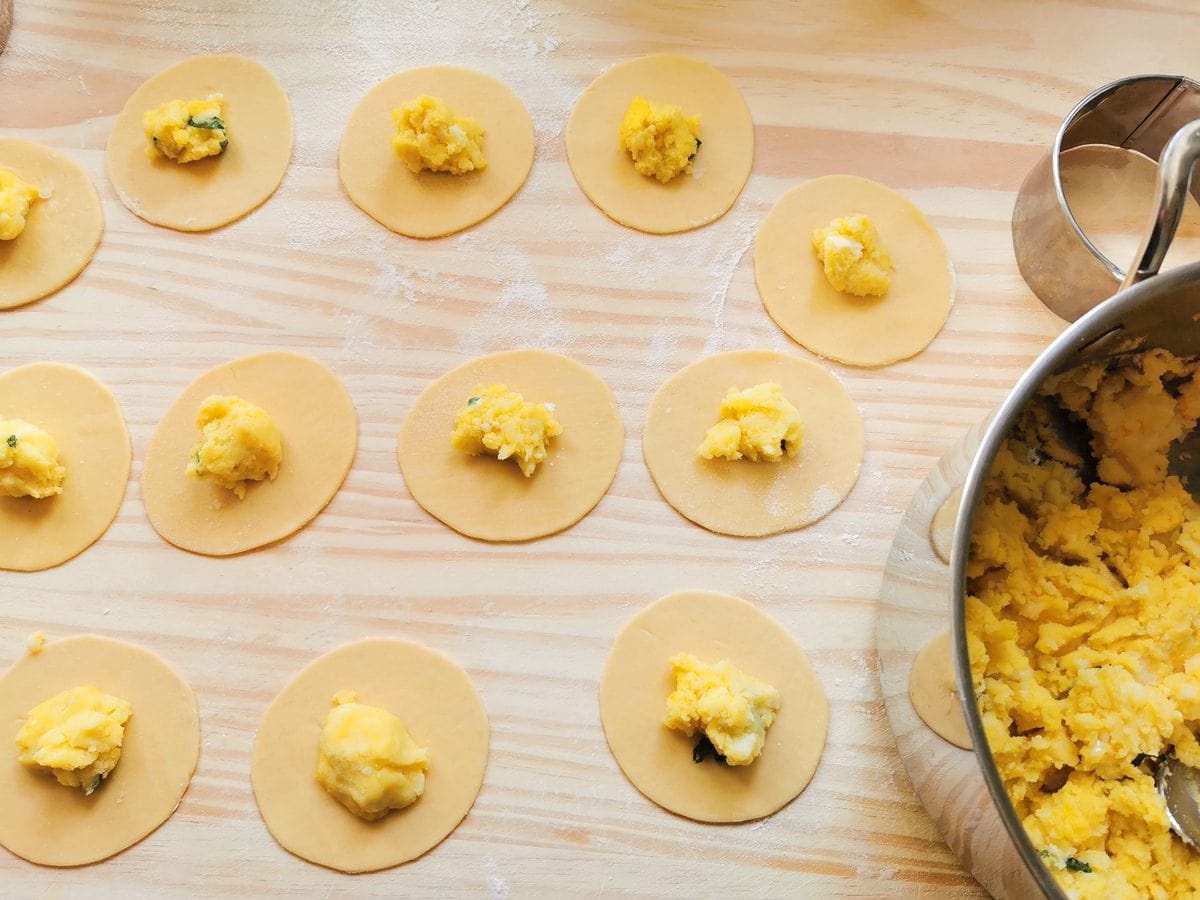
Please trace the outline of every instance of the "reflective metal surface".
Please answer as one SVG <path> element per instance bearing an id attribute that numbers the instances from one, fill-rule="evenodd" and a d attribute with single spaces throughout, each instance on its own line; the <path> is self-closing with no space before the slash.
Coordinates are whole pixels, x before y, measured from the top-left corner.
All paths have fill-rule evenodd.
<path id="1" fill-rule="evenodd" d="M 1034 167 L 1021 186 L 1012 217 L 1014 248 L 1021 274 L 1038 298 L 1060 317 L 1072 322 L 1114 293 L 1125 282 L 1125 286 L 1158 269 L 1179 220 L 1188 188 L 1186 154 L 1190 147 L 1176 145 L 1172 164 L 1160 167 L 1159 207 L 1138 260 L 1157 259 L 1157 264 L 1127 278 L 1124 259 L 1119 264 L 1107 258 L 1081 230 L 1063 192 L 1060 163 L 1062 153 L 1080 146 L 1101 144 L 1135 151 L 1161 161 L 1181 128 L 1200 119 L 1200 83 L 1182 76 L 1144 75 L 1113 82 L 1087 96 L 1065 119 L 1048 154 Z M 1200 200 L 1200 185 L 1191 191 Z M 1171 187 L 1164 191 L 1164 175 Z"/>
<path id="2" fill-rule="evenodd" d="M 1047 378 L 1088 362 L 1160 346 L 1180 355 L 1200 355 L 1200 263 L 1193 263 L 1158 275 L 1125 289 L 1081 318 L 1049 346 L 1028 369 L 995 414 L 983 437 L 966 477 L 961 508 L 952 548 L 950 573 L 952 633 L 958 689 L 961 697 L 972 698 L 973 690 L 966 639 L 965 619 L 966 567 L 975 512 L 993 461 L 1024 408 Z M 1050 872 L 1045 868 L 1012 807 L 987 744 L 979 711 L 974 701 L 962 704 L 978 765 L 995 808 L 1023 862 L 1047 897 L 1065 898 Z"/>
<path id="3" fill-rule="evenodd" d="M 1156 786 L 1165 803 L 1168 821 L 1173 831 L 1192 847 L 1196 847 L 1200 841 L 1200 771 L 1183 764 L 1173 756 L 1167 756 L 1157 766 L 1155 773 Z"/>

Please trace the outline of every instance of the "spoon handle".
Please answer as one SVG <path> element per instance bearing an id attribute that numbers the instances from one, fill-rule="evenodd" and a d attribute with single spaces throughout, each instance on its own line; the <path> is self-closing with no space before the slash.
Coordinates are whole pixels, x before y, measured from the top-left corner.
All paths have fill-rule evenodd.
<path id="1" fill-rule="evenodd" d="M 1157 274 L 1174 237 L 1187 201 L 1194 166 L 1200 159 L 1200 120 L 1195 120 L 1181 127 L 1168 143 L 1159 162 L 1157 203 L 1150 225 L 1136 257 L 1125 278 L 1122 288 L 1128 287 Z"/>

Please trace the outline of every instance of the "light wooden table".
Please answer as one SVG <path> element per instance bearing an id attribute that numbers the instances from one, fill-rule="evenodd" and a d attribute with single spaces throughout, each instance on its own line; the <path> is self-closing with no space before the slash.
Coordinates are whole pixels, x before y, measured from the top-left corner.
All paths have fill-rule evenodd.
<path id="1" fill-rule="evenodd" d="M 1014 267 L 1008 223 L 1016 188 L 1071 105 L 1094 87 L 1131 72 L 1191 72 L 1200 20 L 1192 2 L 981 2 L 601 2 L 538 0 L 433 3 L 192 0 L 18 0 L 11 41 L 0 61 L 0 131 L 63 148 L 90 170 L 104 201 L 108 229 L 95 261 L 78 281 L 50 300 L 0 316 L 2 365 L 54 359 L 83 365 L 115 389 L 129 422 L 135 447 L 134 477 L 117 523 L 100 543 L 65 567 L 31 576 L 0 574 L 0 666 L 20 655 L 28 632 L 114 634 L 158 650 L 195 685 L 204 718 L 201 767 L 176 816 L 143 843 L 102 865 L 75 870 L 36 869 L 0 850 L 0 891 L 6 895 L 263 894 L 458 896 L 970 896 L 979 889 L 957 866 L 919 805 L 896 755 L 880 698 L 872 627 L 883 561 L 902 510 L 934 460 L 1001 399 L 1026 364 L 1063 325 L 1032 298 Z M 957 304 L 942 335 L 918 358 L 876 371 L 834 366 L 866 416 L 869 446 L 860 483 L 842 508 L 808 530 L 754 542 L 715 536 L 687 523 L 660 499 L 641 461 L 640 432 L 649 395 L 668 374 L 709 351 L 762 346 L 803 355 L 766 317 L 754 289 L 750 250 L 757 225 L 780 193 L 805 179 L 838 171 L 868 175 L 907 193 L 942 230 L 958 274 Z M 251 738 L 267 703 L 303 664 L 341 642 L 369 635 L 406 635 L 451 654 L 473 674 L 495 729 L 486 783 L 471 815 L 443 846 L 405 868 L 351 879 L 292 858 L 273 843 L 255 810 L 248 777 Z M 790 627 L 811 656 L 832 702 L 829 742 L 813 785 L 781 814 L 750 825 L 711 828 L 668 815 L 624 781 L 605 745 L 596 708 L 596 680 L 612 637 L 629 615 L 659 596 L 684 587 L 724 590 L 749 598 Z M 473 543 L 430 519 L 407 494 L 394 459 L 395 431 L 427 381 L 477 354 L 520 345 L 556 348 L 596 368 L 615 389 L 629 436 L 614 488 L 591 516 L 565 534 L 519 547 Z M 361 451 L 343 490 L 310 529 L 272 549 L 224 561 L 191 556 L 162 543 L 146 522 L 138 488 L 139 464 L 156 421 L 182 387 L 207 367 L 264 347 L 293 347 L 328 362 L 348 385 L 361 415 Z M 578 191 L 564 157 L 562 126 L 579 91 L 611 62 L 660 49 L 695 54 L 724 69 L 740 86 L 756 120 L 755 169 L 739 202 L 723 220 L 695 233 L 655 239 L 610 223 Z M 504 79 L 528 105 L 539 133 L 532 178 L 508 209 L 468 233 L 424 244 L 386 233 L 343 198 L 333 166 L 347 112 L 371 83 L 403 67 L 436 63 L 471 65 Z M 120 206 L 104 174 L 103 148 L 115 114 L 142 79 L 190 54 L 220 50 L 253 54 L 276 72 L 290 92 L 298 124 L 293 165 L 278 195 L 244 221 L 210 235 L 183 235 L 145 225 Z"/>

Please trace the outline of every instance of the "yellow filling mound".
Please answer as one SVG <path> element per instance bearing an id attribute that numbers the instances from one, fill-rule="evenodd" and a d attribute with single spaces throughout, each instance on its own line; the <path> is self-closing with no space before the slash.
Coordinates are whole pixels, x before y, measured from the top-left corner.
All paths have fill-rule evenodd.
<path id="1" fill-rule="evenodd" d="M 475 455 L 483 453 L 497 456 L 499 460 L 514 459 L 526 477 L 532 476 L 538 465 L 546 460 L 548 442 L 563 432 L 550 404 L 537 404 L 525 401 L 521 394 L 509 391 L 502 383 L 479 387 L 456 416 L 450 444 L 454 449 Z"/>
<path id="2" fill-rule="evenodd" d="M 859 296 L 884 296 L 889 289 L 893 267 L 890 255 L 880 242 L 876 227 L 867 215 L 858 214 L 832 220 L 827 227 L 814 229 L 812 236 L 813 248 L 823 265 L 826 278 L 835 290 Z"/>
<path id="3" fill-rule="evenodd" d="M 394 152 L 414 174 L 425 170 L 459 175 L 487 168 L 482 149 L 485 131 L 474 119 L 458 116 L 439 98 L 423 95 L 391 112 L 397 132 L 392 139 Z"/>
<path id="4" fill-rule="evenodd" d="M 680 174 L 690 174 L 693 170 L 693 160 L 701 144 L 699 137 L 700 116 L 686 116 L 680 106 L 669 104 L 657 104 L 637 95 L 633 100 L 624 117 L 619 129 L 621 145 L 631 156 L 637 172 L 666 183 Z"/>
<path id="5" fill-rule="evenodd" d="M 429 761 L 427 751 L 417 745 L 399 718 L 387 710 L 358 703 L 355 692 L 342 690 L 333 699 L 334 706 L 328 715 L 321 732 L 316 780 L 325 790 L 354 814 L 368 821 L 380 819 L 393 810 L 409 806 L 423 794 Z"/>
<path id="6" fill-rule="evenodd" d="M 125 725 L 131 714 L 131 705 L 122 699 L 105 694 L 92 686 L 81 686 L 64 691 L 34 707 L 29 713 L 16 738 L 20 762 L 29 767 L 49 771 L 62 785 L 81 788 L 86 796 L 95 791 L 118 763 L 121 753 Z"/>
<path id="7" fill-rule="evenodd" d="M 66 470 L 59 462 L 59 448 L 53 437 L 47 432 L 21 419 L 0 419 L 0 496 L 41 499 L 61 494 Z"/>
<path id="8" fill-rule="evenodd" d="M 709 429 L 696 453 L 707 460 L 720 457 L 730 460 L 745 458 L 754 461 L 780 462 L 784 455 L 795 456 L 804 444 L 799 412 L 786 398 L 778 384 L 768 382 L 743 390 L 730 387 L 718 410 L 722 420 Z"/>
<path id="9" fill-rule="evenodd" d="M 26 218 L 31 206 L 37 199 L 45 199 L 37 187 L 23 180 L 12 171 L 0 167 L 0 241 L 13 240 L 22 234 L 26 225 Z"/>
<path id="10" fill-rule="evenodd" d="M 767 730 L 773 723 L 781 702 L 778 692 L 771 686 L 734 667 L 726 659 L 710 665 L 688 653 L 679 653 L 670 660 L 677 687 L 668 697 L 664 725 L 692 737 L 702 732 L 719 755 L 730 765 L 750 765 L 763 750 Z M 698 761 L 703 758 L 698 749 L 694 757 Z"/>
<path id="11" fill-rule="evenodd" d="M 239 397 L 213 395 L 204 400 L 197 417 L 197 425 L 201 432 L 201 439 L 194 449 L 187 470 L 188 476 L 211 479 L 217 484 L 233 492 L 239 499 L 244 498 L 248 482 L 276 478 L 282 457 L 282 437 L 267 412 Z"/>
<path id="12" fill-rule="evenodd" d="M 1200 628 L 1200 506 L 1165 467 L 1170 442 L 1194 428 L 1200 415 L 1198 364 L 1157 350 L 1108 365 L 1083 367 L 1051 381 L 995 461 L 973 531 L 966 614 L 973 679 L 989 746 L 1017 812 L 1037 848 L 1066 891 L 1077 898 L 1192 897 L 1200 890 L 1200 856 L 1171 834 L 1147 759 L 1173 749 L 1182 762 L 1200 767 Z M 1086 485 L 1076 469 L 1082 458 L 1049 436 L 1047 405 L 1056 403 L 1078 414 L 1089 427 L 1100 478 Z"/>
<path id="13" fill-rule="evenodd" d="M 146 111 L 143 116 L 144 132 L 149 143 L 147 153 L 152 159 L 161 156 L 183 164 L 218 155 L 224 152 L 229 143 L 224 117 L 224 97 L 220 94 L 212 94 L 203 99 L 170 101 L 155 109 Z"/>

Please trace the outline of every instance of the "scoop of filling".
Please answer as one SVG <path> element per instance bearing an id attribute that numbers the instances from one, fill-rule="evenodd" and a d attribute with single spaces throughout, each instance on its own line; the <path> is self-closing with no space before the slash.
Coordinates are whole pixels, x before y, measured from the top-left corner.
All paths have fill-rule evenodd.
<path id="1" fill-rule="evenodd" d="M 39 199 L 45 198 L 37 186 L 23 180 L 12 171 L 0 167 L 0 240 L 7 241 L 19 237 L 25 229 L 27 216 L 33 203 Z"/>
<path id="2" fill-rule="evenodd" d="M 16 738 L 19 761 L 26 766 L 51 773 L 62 785 L 81 788 L 86 796 L 95 791 L 116 766 L 121 755 L 125 724 L 131 715 L 131 706 L 127 701 L 104 693 L 92 686 L 81 686 L 64 691 L 37 705 L 28 714 Z"/>
<path id="3" fill-rule="evenodd" d="M 228 146 L 228 138 L 224 116 L 224 97 L 220 94 L 211 94 L 205 99 L 173 100 L 143 114 L 144 132 L 149 143 L 147 153 L 151 158 L 162 157 L 183 164 L 222 154 Z"/>
<path id="4" fill-rule="evenodd" d="M 21 419 L 0 419 L 0 495 L 12 497 L 26 497 L 41 499 L 61 494 L 66 470 L 59 462 L 59 448 L 53 437 L 47 432 Z"/>
<path id="5" fill-rule="evenodd" d="M 399 718 L 387 710 L 359 703 L 353 691 L 343 691 L 336 695 L 321 732 L 316 779 L 321 786 L 351 812 L 368 821 L 380 819 L 393 810 L 409 806 L 423 794 L 429 761 L 427 750 L 417 745 Z"/>
<path id="6" fill-rule="evenodd" d="M 795 456 L 804 444 L 799 411 L 786 399 L 780 385 L 768 382 L 743 390 L 730 387 L 719 408 L 720 421 L 709 429 L 696 453 L 705 459 L 724 458 L 730 460 L 746 458 L 752 461 L 780 462 L 784 455 Z"/>
<path id="7" fill-rule="evenodd" d="M 454 449 L 474 455 L 491 454 L 502 460 L 513 459 L 526 477 L 532 476 L 538 465 L 547 459 L 549 440 L 562 434 L 563 428 L 556 418 L 551 404 L 526 402 L 521 394 L 510 391 L 502 383 L 478 387 L 456 416 L 450 444 Z"/>
<path id="8" fill-rule="evenodd" d="M 812 236 L 812 246 L 823 266 L 825 275 L 831 286 L 837 291 L 859 296 L 884 296 L 890 287 L 893 266 L 890 254 L 882 245 L 875 225 L 867 215 L 858 214 L 832 220 L 827 227 L 814 229 Z"/>
<path id="9" fill-rule="evenodd" d="M 392 118 L 397 130 L 392 139 L 394 152 L 414 174 L 425 170 L 459 175 L 487 168 L 482 149 L 485 131 L 474 119 L 458 116 L 439 98 L 423 95 L 392 111 Z"/>
<path id="10" fill-rule="evenodd" d="M 187 469 L 188 476 L 210 479 L 218 485 L 231 491 L 240 499 L 245 497 L 247 483 L 276 478 L 282 458 L 282 437 L 267 412 L 239 397 L 213 395 L 204 401 L 197 415 L 197 425 L 201 432 L 201 438 L 192 453 Z"/>
<path id="11" fill-rule="evenodd" d="M 765 743 L 767 729 L 772 725 L 782 702 L 776 689 L 736 668 L 726 659 L 713 664 L 706 663 L 687 653 L 680 653 L 670 659 L 676 687 L 668 698 L 664 725 L 692 737 L 701 734 L 718 756 L 729 765 L 750 765 L 761 753 Z M 704 759 L 704 744 L 698 744 L 693 757 L 698 763 Z"/>
<path id="12" fill-rule="evenodd" d="M 654 103 L 638 95 L 632 101 L 619 128 L 621 147 L 629 153 L 637 172 L 666 183 L 681 174 L 692 174 L 693 160 L 702 143 L 699 138 L 700 116 L 686 116 L 679 105 Z"/>
<path id="13" fill-rule="evenodd" d="M 1170 444 L 1194 429 L 1200 416 L 1200 362 L 1156 350 L 1077 369 L 1048 381 L 994 461 L 972 534 L 966 618 L 974 687 L 988 742 L 1010 798 L 1031 840 L 1069 895 L 1090 898 L 1195 896 L 1200 889 L 1200 856 L 1172 834 L 1153 777 L 1153 759 L 1171 750 L 1186 764 L 1200 767 L 1200 629 L 1200 506 L 1167 467 Z M 1051 422 L 1064 418 L 1062 410 L 1088 427 L 1098 477 L 1092 481 L 1083 454 L 1052 437 Z"/>

